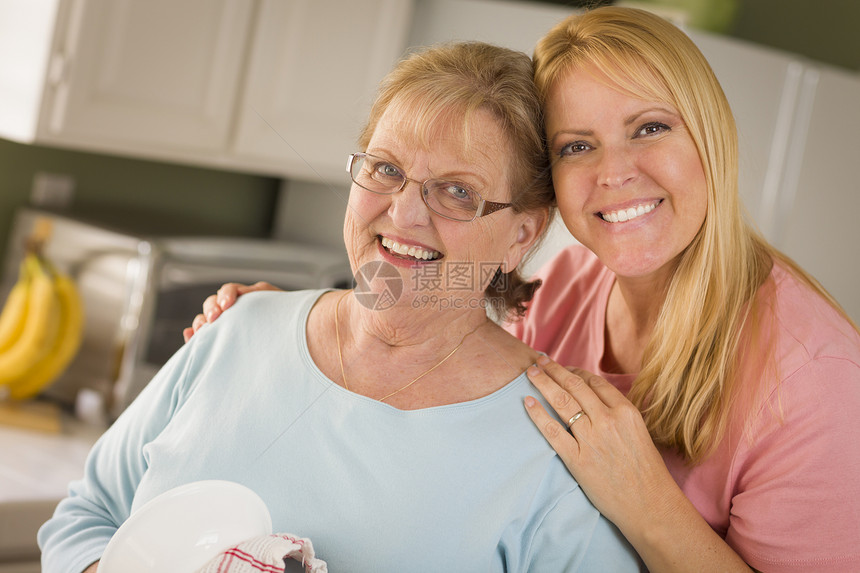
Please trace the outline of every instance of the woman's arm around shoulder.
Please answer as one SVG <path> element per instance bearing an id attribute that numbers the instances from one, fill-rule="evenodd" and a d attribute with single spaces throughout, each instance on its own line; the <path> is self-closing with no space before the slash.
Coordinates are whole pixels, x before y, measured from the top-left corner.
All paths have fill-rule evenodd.
<path id="1" fill-rule="evenodd" d="M 203 325 L 215 321 L 226 310 L 232 306 L 240 296 L 247 293 L 261 291 L 275 291 L 282 290 L 264 281 L 260 281 L 251 285 L 247 285 L 236 283 L 227 283 L 221 286 L 216 293 L 206 298 L 203 304 L 203 312 L 194 318 L 191 326 L 184 329 L 182 334 L 186 343 Z"/>

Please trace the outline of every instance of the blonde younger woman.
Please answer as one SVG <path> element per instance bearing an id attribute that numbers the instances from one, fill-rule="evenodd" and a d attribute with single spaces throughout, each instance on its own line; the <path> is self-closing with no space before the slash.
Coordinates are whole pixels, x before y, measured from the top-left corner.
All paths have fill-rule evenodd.
<path id="1" fill-rule="evenodd" d="M 685 34 L 661 18 L 633 9 L 603 8 L 567 18 L 548 33 L 535 48 L 536 82 L 544 103 L 546 129 L 558 205 L 567 227 L 583 246 L 569 247 L 538 274 L 544 281 L 524 320 L 511 328 L 519 338 L 559 362 L 543 360 L 528 375 L 568 427 L 556 422 L 535 401 L 526 400 L 530 415 L 596 506 L 622 530 L 652 571 L 822 571 L 860 570 L 860 423 L 860 336 L 855 325 L 817 282 L 745 224 L 739 199 L 737 135 L 730 107 L 706 60 Z M 583 368 L 571 373 L 557 363 Z"/>

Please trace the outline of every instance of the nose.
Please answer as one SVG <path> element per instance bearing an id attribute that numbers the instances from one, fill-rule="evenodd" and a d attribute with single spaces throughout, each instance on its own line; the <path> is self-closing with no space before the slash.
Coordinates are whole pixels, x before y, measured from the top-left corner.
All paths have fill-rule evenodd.
<path id="1" fill-rule="evenodd" d="M 423 199 L 423 187 L 421 183 L 411 179 L 407 179 L 406 185 L 397 193 L 390 195 L 391 202 L 388 213 L 395 225 L 399 228 L 407 228 L 428 224 L 430 220 L 430 212 Z"/>
<path id="2" fill-rule="evenodd" d="M 633 179 L 634 179 L 638 171 L 636 164 L 635 158 L 632 151 L 621 147 L 608 147 L 603 150 L 599 164 L 598 179 L 598 183 L 602 186 L 610 188 L 620 188 Z"/>

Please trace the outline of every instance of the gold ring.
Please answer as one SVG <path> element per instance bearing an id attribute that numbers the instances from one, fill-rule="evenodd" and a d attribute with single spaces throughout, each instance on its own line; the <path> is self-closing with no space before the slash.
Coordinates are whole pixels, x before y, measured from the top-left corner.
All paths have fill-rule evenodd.
<path id="1" fill-rule="evenodd" d="M 571 416 L 567 423 L 568 428 L 571 429 L 572 425 L 579 419 L 586 414 L 585 413 L 582 409 Z"/>

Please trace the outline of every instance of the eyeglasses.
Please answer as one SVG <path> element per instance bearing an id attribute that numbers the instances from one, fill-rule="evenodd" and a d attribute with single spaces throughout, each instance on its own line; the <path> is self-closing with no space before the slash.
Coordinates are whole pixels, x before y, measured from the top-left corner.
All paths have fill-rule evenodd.
<path id="1" fill-rule="evenodd" d="M 486 201 L 476 192 L 460 184 L 445 180 L 431 179 L 421 182 L 407 178 L 399 167 L 387 160 L 365 153 L 355 153 L 348 156 L 347 170 L 353 181 L 362 188 L 377 194 L 393 194 L 402 190 L 409 181 L 417 182 L 421 187 L 423 201 L 432 212 L 451 220 L 468 222 L 511 206 L 511 204 Z"/>

